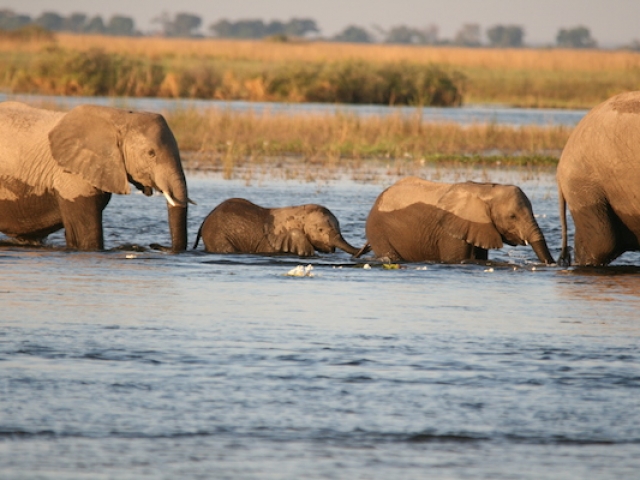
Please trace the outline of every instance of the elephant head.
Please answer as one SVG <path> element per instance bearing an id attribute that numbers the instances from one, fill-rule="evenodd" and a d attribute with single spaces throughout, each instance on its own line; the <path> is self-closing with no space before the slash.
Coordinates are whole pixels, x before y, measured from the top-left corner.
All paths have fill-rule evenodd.
<path id="1" fill-rule="evenodd" d="M 172 241 L 172 250 L 176 252 L 185 250 L 187 242 L 187 187 L 177 143 L 163 116 L 154 113 L 138 112 L 92 105 L 82 105 L 70 110 L 49 133 L 49 142 L 52 156 L 64 170 L 80 176 L 99 191 L 121 194 L 130 194 L 129 182 L 148 196 L 155 190 L 162 192 L 167 201 L 169 222 Z"/>
<path id="2" fill-rule="evenodd" d="M 303 226 L 303 230 L 308 240 L 316 250 L 325 253 L 333 253 L 337 247 L 351 255 L 355 255 L 360 251 L 348 243 L 342 236 L 338 220 L 327 208 L 320 206 L 315 206 L 314 210 L 309 213 L 306 217 Z"/>
<path id="3" fill-rule="evenodd" d="M 513 246 L 518 245 L 531 245 L 539 260 L 547 264 L 555 263 L 549 251 L 544 237 L 533 214 L 531 203 L 521 189 L 511 185 L 483 184 L 472 182 L 453 185 L 439 200 L 437 206 L 447 213 L 441 224 L 447 233 L 468 243 L 486 249 L 497 249 L 503 247 L 503 242 Z"/>

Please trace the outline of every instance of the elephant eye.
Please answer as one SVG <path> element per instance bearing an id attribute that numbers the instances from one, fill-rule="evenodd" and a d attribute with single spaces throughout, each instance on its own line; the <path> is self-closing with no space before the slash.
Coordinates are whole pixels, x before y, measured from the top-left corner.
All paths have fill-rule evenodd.
<path id="1" fill-rule="evenodd" d="M 155 157 L 156 154 L 154 149 L 150 149 L 148 152 L 148 155 L 151 157 Z"/>

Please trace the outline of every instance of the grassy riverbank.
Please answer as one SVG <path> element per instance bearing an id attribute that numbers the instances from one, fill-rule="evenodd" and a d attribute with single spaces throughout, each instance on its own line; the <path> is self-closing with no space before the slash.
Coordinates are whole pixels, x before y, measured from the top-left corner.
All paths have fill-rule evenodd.
<path id="1" fill-rule="evenodd" d="M 23 41 L 0 37 L 0 89 L 7 91 L 83 95 L 188 97 L 266 101 L 324 101 L 328 102 L 443 105 L 470 104 L 500 104 L 529 107 L 589 108 L 617 93 L 627 90 L 640 90 L 640 53 L 622 51 L 538 49 L 479 49 L 296 42 L 239 41 L 204 39 L 129 38 L 58 34 L 51 38 L 37 38 Z M 555 166 L 572 128 L 560 126 L 536 126 L 514 127 L 492 124 L 461 126 L 453 123 L 425 122 L 419 117 L 358 117 L 346 114 L 295 114 L 239 112 L 213 109 L 205 112 L 192 110 L 164 112 L 184 152 L 187 169 L 220 169 L 229 178 L 248 166 L 264 166 L 285 158 L 319 169 L 376 160 L 393 168 L 430 164 Z"/>
<path id="2" fill-rule="evenodd" d="M 453 123 L 425 122 L 419 116 L 361 117 L 343 114 L 306 114 L 294 116 L 280 113 L 254 113 L 212 109 L 205 112 L 186 110 L 166 113 L 167 120 L 175 134 L 181 149 L 191 153 L 187 157 L 187 167 L 197 169 L 223 169 L 228 178 L 236 168 L 248 165 L 260 165 L 285 157 L 295 157 L 302 163 L 331 167 L 347 163 L 380 160 L 397 165 L 404 164 L 424 165 L 430 163 L 444 163 L 490 165 L 555 165 L 572 128 L 563 126 L 533 126 L 515 127 L 492 124 L 482 124 L 463 126 Z"/>
<path id="3" fill-rule="evenodd" d="M 217 98 L 224 99 L 429 104 L 457 104 L 460 100 L 467 104 L 499 104 L 528 107 L 589 108 L 615 94 L 626 90 L 640 90 L 640 53 L 620 51 L 540 49 L 498 49 L 340 44 L 325 42 L 297 42 L 235 41 L 227 40 L 106 37 L 87 35 L 57 34 L 54 40 L 40 39 L 21 41 L 9 38 L 0 40 L 0 88 L 11 91 L 30 91 L 42 93 L 118 95 Z M 96 72 L 92 77 L 73 75 L 80 71 Z M 106 71 L 118 78 L 110 79 L 97 73 Z M 100 82 L 113 86 L 110 90 L 100 86 Z"/>

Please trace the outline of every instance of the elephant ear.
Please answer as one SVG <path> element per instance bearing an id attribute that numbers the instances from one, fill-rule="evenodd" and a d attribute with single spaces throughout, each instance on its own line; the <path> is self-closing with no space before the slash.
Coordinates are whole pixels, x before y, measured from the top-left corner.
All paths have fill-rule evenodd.
<path id="1" fill-rule="evenodd" d="M 495 227 L 491 218 L 488 205 L 473 192 L 468 190 L 464 184 L 451 189 L 440 198 L 436 205 L 442 212 L 439 222 L 444 231 L 455 238 L 461 239 L 474 246 L 486 249 L 497 249 L 503 246 L 502 237 Z"/>
<path id="2" fill-rule="evenodd" d="M 130 192 L 124 160 L 120 147 L 118 132 L 113 120 L 104 115 L 103 107 L 81 106 L 70 110 L 49 133 L 49 142 L 52 156 L 64 170 L 79 175 L 93 186 L 103 191 L 126 195 Z"/>
<path id="3" fill-rule="evenodd" d="M 268 242 L 276 252 L 285 253 L 291 253 L 303 257 L 314 256 L 315 250 L 302 231 L 298 229 L 291 229 L 278 234 L 274 233 L 267 235 Z"/>

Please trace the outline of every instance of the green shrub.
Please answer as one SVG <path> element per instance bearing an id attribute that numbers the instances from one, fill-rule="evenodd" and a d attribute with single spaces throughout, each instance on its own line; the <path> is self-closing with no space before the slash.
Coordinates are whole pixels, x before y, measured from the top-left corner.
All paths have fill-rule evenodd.
<path id="1" fill-rule="evenodd" d="M 91 49 L 87 51 L 68 51 L 54 46 L 46 48 L 32 57 L 28 64 L 17 68 L 11 65 L 4 70 L 11 76 L 11 89 L 15 92 L 33 92 L 51 94 L 95 96 L 162 96 L 166 97 L 236 99 L 320 102 L 362 104 L 437 106 L 459 106 L 462 99 L 463 77 L 459 74 L 449 74 L 435 66 L 404 63 L 374 64 L 361 61 L 345 61 L 329 63 L 315 63 L 296 62 L 241 69 L 226 65 L 224 72 L 213 60 L 197 64 L 164 62 L 121 54 L 106 53 L 103 49 Z"/>
<path id="2" fill-rule="evenodd" d="M 54 47 L 44 50 L 26 70 L 16 71 L 12 84 L 13 91 L 22 92 L 31 92 L 93 96 L 154 96 L 164 77 L 164 70 L 160 65 L 126 56 L 106 53 L 98 48 L 83 52 L 70 52 Z"/>
<path id="3" fill-rule="evenodd" d="M 265 75 L 265 82 L 269 93 L 282 100 L 290 98 L 300 97 L 305 101 L 362 104 L 441 106 L 453 106 L 460 105 L 462 100 L 462 89 L 464 78 L 459 74 L 450 75 L 435 66 L 424 66 L 406 63 L 377 65 L 359 61 L 350 61 L 325 64 L 316 63 L 308 64 L 302 63 L 275 68 Z"/>
<path id="4" fill-rule="evenodd" d="M 54 34 L 50 31 L 38 25 L 32 25 L 28 25 L 12 30 L 6 30 L 0 29 L 0 38 L 16 41 L 25 42 L 35 41 L 33 42 L 51 41 L 55 40 Z"/>

